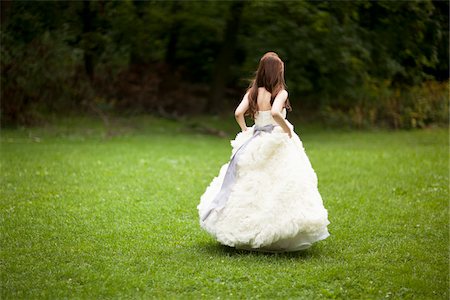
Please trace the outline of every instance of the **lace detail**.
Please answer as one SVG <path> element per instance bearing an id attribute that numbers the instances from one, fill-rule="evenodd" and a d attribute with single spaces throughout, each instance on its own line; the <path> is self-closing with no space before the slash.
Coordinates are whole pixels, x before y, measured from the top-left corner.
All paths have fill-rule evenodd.
<path id="1" fill-rule="evenodd" d="M 258 112 L 255 118 L 255 125 L 260 126 L 265 126 L 270 124 L 274 125 L 278 125 L 278 124 L 273 118 L 270 110 L 265 110 L 267 111 L 258 111 Z M 286 110 L 285 107 L 282 111 L 283 118 L 286 118 Z"/>

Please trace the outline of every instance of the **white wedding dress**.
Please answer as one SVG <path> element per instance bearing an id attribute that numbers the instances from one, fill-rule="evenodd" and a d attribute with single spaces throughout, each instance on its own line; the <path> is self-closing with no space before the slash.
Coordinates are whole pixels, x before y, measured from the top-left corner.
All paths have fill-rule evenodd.
<path id="1" fill-rule="evenodd" d="M 308 248 L 315 242 L 327 238 L 329 234 L 327 227 L 329 223 L 327 211 L 324 207 L 322 199 L 317 187 L 317 177 L 304 150 L 301 140 L 293 130 L 293 126 L 288 122 L 292 130 L 292 139 L 275 122 L 269 111 L 259 111 L 255 118 L 255 125 L 244 132 L 240 132 L 231 143 L 233 148 L 232 155 L 247 141 L 252 137 L 256 126 L 276 125 L 271 132 L 261 132 L 250 141 L 243 149 L 239 150 L 239 158 L 236 163 L 235 179 L 231 187 L 224 206 L 217 208 L 211 209 L 213 201 L 221 190 L 229 163 L 222 166 L 218 176 L 214 178 L 202 196 L 198 208 L 201 227 L 211 234 L 222 244 L 242 249 L 265 251 L 295 251 Z M 283 114 L 286 119 L 286 109 Z"/>

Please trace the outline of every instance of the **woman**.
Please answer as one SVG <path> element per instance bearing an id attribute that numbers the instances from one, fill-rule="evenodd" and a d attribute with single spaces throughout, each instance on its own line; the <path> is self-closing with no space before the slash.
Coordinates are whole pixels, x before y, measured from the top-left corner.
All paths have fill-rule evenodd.
<path id="1" fill-rule="evenodd" d="M 198 207 L 201 226 L 222 244 L 242 249 L 277 252 L 302 250 L 308 248 L 315 242 L 328 237 L 328 215 L 317 187 L 317 177 L 306 154 L 301 141 L 286 118 L 286 110 L 291 110 L 284 79 L 284 64 L 275 52 L 268 52 L 261 59 L 255 77 L 235 112 L 236 120 L 242 130 L 231 143 L 233 148 L 231 161 L 221 167 L 218 177 L 214 178 L 202 196 Z M 244 117 L 246 113 L 255 120 L 255 125 L 248 129 Z"/>

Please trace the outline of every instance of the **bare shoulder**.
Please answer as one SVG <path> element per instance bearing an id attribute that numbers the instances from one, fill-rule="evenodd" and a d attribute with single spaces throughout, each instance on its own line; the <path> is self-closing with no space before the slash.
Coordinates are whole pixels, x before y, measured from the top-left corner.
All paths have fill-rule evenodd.
<path id="1" fill-rule="evenodd" d="M 283 104 L 287 101 L 288 95 L 288 94 L 287 90 L 283 89 L 277 94 L 277 95 L 274 100 L 274 103 Z"/>
<path id="2" fill-rule="evenodd" d="M 288 95 L 288 91 L 286 89 L 282 89 L 277 95 L 276 98 L 287 99 Z"/>

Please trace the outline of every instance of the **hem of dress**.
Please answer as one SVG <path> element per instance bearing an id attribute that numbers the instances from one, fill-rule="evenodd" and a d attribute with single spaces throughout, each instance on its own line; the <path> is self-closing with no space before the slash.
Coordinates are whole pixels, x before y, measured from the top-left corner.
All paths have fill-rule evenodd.
<path id="1" fill-rule="evenodd" d="M 315 238 L 314 237 L 314 241 L 301 243 L 294 247 L 290 248 L 281 248 L 279 249 L 273 248 L 272 249 L 273 245 L 266 246 L 253 248 L 254 247 L 243 245 L 238 245 L 234 247 L 238 250 L 242 250 L 259 252 L 272 253 L 276 253 L 295 252 L 308 249 L 309 248 L 313 245 L 313 243 L 323 240 L 330 236 L 330 234 L 326 228 L 326 231 L 322 234 Z M 278 241 L 273 244 L 276 245 L 279 241 Z"/>

